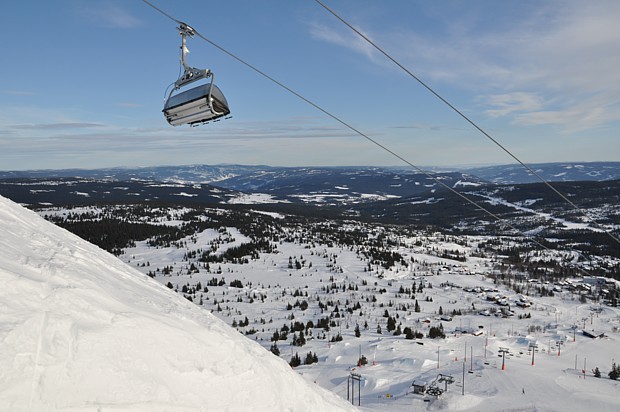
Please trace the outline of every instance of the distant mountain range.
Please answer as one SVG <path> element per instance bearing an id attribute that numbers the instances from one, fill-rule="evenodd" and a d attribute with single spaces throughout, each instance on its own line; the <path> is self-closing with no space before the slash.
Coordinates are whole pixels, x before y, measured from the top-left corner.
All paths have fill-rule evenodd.
<path id="1" fill-rule="evenodd" d="M 128 181 L 133 180 L 186 183 L 215 184 L 219 186 L 241 191 L 274 190 L 280 187 L 301 182 L 322 187 L 327 179 L 334 185 L 349 184 L 356 185 L 353 181 L 359 178 L 368 181 L 374 181 L 383 186 L 396 187 L 400 184 L 407 188 L 407 183 L 418 184 L 433 180 L 415 170 L 403 167 L 278 167 L 259 165 L 228 165 L 200 165 L 164 166 L 133 168 L 76 169 L 14 171 L 0 171 L 0 179 L 23 178 L 79 177 L 100 180 Z M 534 176 L 521 165 L 513 164 L 470 168 L 433 168 L 428 171 L 442 179 L 446 178 L 450 184 L 463 183 L 473 183 L 518 184 L 540 182 L 539 178 Z M 551 163 L 529 164 L 528 166 L 547 181 L 603 181 L 620 179 L 620 162 L 568 162 L 564 163 Z"/>
<path id="2" fill-rule="evenodd" d="M 548 182 L 589 181 L 607 181 L 620 179 L 620 162 L 568 162 L 566 163 L 551 163 L 529 164 L 528 166 Z M 491 166 L 467 169 L 467 173 L 474 175 L 481 179 L 491 183 L 506 184 L 539 183 L 540 179 L 529 172 L 521 165 L 514 164 L 510 165 Z"/>
<path id="3" fill-rule="evenodd" d="M 200 207 L 217 207 L 239 210 L 249 209 L 281 214 L 330 219 L 346 219 L 423 227 L 429 226 L 475 234 L 509 231 L 517 227 L 524 233 L 537 233 L 550 229 L 549 236 L 571 236 L 570 242 L 584 242 L 579 231 L 586 230 L 590 239 L 601 235 L 599 226 L 590 226 L 583 215 L 596 216 L 597 225 L 613 228 L 620 224 L 617 206 L 620 200 L 620 162 L 613 163 L 559 164 L 534 165 L 536 172 L 553 182 L 553 187 L 566 196 L 583 211 L 577 211 L 545 184 L 532 182 L 532 177 L 512 166 L 498 166 L 457 171 L 437 171 L 427 174 L 399 168 L 364 167 L 281 167 L 226 165 L 211 166 L 203 165 L 130 169 L 72 170 L 10 172 L 0 173 L 0 195 L 24 205 L 37 208 L 106 205 L 144 205 Z M 598 240 L 611 256 L 618 245 L 607 245 L 606 238 Z"/>
<path id="4" fill-rule="evenodd" d="M 461 191 L 493 190 L 493 186 L 541 183 L 536 176 L 532 176 L 521 166 L 511 165 L 483 167 L 457 171 L 434 171 L 427 174 L 408 169 L 391 167 L 284 167 L 229 165 L 190 165 L 135 168 L 42 170 L 17 172 L 0 172 L 0 194 L 25 204 L 89 204 L 101 202 L 128 202 L 143 201 L 201 203 L 286 203 L 342 206 L 373 203 L 386 201 L 394 206 L 404 203 L 433 205 L 437 197 L 446 198 L 446 186 Z M 620 179 L 620 162 L 599 162 L 595 163 L 552 163 L 529 165 L 533 170 L 548 181 L 559 185 L 572 182 L 606 182 Z"/>

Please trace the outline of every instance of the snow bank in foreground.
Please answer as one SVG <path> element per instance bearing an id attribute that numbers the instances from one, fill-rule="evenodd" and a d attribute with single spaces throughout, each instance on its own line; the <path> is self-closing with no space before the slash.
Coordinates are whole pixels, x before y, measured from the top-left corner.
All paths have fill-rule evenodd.
<path id="1" fill-rule="evenodd" d="M 307 383 L 284 362 L 195 305 L 100 249 L 45 221 L 34 213 L 0 197 L 0 364 L 0 404 L 5 411 L 40 410 L 96 411 L 117 410 L 170 411 L 223 410 L 231 411 L 272 410 L 318 411 L 351 410 L 351 406 L 332 393 Z"/>

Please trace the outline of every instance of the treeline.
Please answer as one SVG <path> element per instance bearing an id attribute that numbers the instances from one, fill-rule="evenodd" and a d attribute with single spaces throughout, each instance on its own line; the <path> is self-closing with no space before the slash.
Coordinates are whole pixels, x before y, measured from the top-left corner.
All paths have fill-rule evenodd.
<path id="1" fill-rule="evenodd" d="M 214 257 L 203 260 L 207 262 L 236 261 L 239 257 L 249 255 L 255 257 L 259 251 L 272 251 L 268 239 L 279 241 L 281 228 L 275 224 L 270 216 L 252 214 L 245 212 L 225 210 L 198 210 L 192 209 L 180 214 L 177 219 L 183 223 L 176 225 L 168 224 L 177 209 L 173 208 L 151 207 L 147 205 L 129 205 L 125 206 L 106 206 L 96 213 L 92 211 L 84 212 L 70 212 L 64 215 L 44 215 L 47 220 L 116 255 L 120 255 L 125 248 L 134 246 L 135 242 L 147 240 L 150 247 L 169 247 L 182 239 L 208 229 L 218 229 L 222 227 L 234 227 L 255 241 L 233 248 L 222 257 Z M 159 224 L 142 222 L 145 220 L 162 222 Z"/>
<path id="2" fill-rule="evenodd" d="M 134 246 L 136 241 L 145 240 L 152 237 L 166 235 L 164 234 L 172 229 L 169 226 L 127 222 L 119 219 L 107 218 L 99 220 L 87 221 L 69 221 L 62 219 L 53 219 L 55 224 L 75 234 L 83 239 L 100 247 L 105 250 L 118 256 L 121 254 L 123 249 Z"/>

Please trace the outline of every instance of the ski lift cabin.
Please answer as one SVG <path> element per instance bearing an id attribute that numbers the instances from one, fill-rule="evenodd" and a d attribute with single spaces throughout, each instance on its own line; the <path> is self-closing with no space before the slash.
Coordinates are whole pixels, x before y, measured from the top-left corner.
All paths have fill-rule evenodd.
<path id="1" fill-rule="evenodd" d="M 212 83 L 198 86 L 170 97 L 166 101 L 163 111 L 167 120 L 172 126 L 176 126 L 186 124 L 194 125 L 203 123 L 221 118 L 230 114 L 227 101 L 219 88 Z"/>
<path id="2" fill-rule="evenodd" d="M 190 27 L 181 22 L 178 29 L 182 37 L 181 60 L 184 70 L 183 74 L 175 83 L 165 103 L 163 112 L 169 124 L 175 126 L 187 124 L 192 125 L 197 125 L 217 120 L 230 114 L 230 110 L 226 99 L 221 91 L 214 83 L 214 75 L 209 69 L 203 70 L 188 66 L 186 62 L 186 55 L 188 51 L 186 44 L 186 36 L 193 36 L 196 32 Z M 174 94 L 184 86 L 199 80 L 211 78 L 209 83 L 203 84 L 181 92 Z"/>

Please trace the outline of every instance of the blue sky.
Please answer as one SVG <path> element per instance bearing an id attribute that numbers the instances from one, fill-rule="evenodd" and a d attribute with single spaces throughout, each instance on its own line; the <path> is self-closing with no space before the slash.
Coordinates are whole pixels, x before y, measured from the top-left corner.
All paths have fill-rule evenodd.
<path id="1" fill-rule="evenodd" d="M 161 112 L 166 87 L 178 77 L 180 38 L 173 23 L 140 0 L 7 1 L 0 17 L 3 63 L 0 81 L 0 170 L 235 163 L 293 166 L 316 165 L 402 165 L 400 161 L 199 38 L 189 40 L 189 64 L 212 70 L 231 107 L 233 119 L 195 128 L 168 126 Z M 620 1 L 409 1 L 325 0 L 326 4 L 372 39 L 526 163 L 557 161 L 620 161 L 620 29 Z M 204 36 L 288 86 L 420 167 L 514 163 L 512 159 L 407 75 L 312 0 L 232 0 L 227 2 L 152 0 L 155 5 L 197 29 Z"/>

